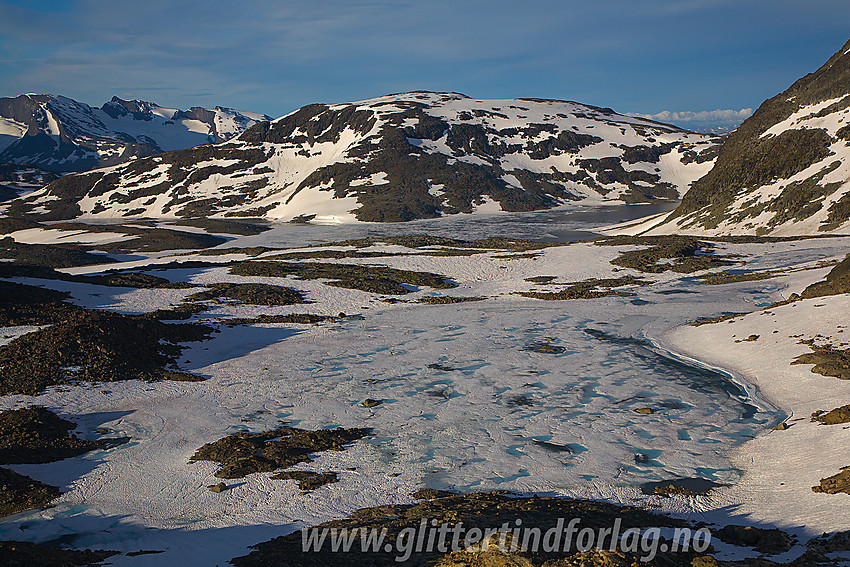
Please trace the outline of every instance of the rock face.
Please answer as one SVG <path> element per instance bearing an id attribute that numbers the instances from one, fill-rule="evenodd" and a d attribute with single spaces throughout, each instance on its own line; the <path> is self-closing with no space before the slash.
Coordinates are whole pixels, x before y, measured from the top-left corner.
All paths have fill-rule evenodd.
<path id="1" fill-rule="evenodd" d="M 662 234 L 674 232 L 712 234 L 801 235 L 831 231 L 850 232 L 850 125 L 850 41 L 819 69 L 795 82 L 788 90 L 764 102 L 757 111 L 727 138 L 711 171 L 696 182 L 675 211 L 660 222 L 656 219 L 637 228 L 649 234 Z"/>
<path id="2" fill-rule="evenodd" d="M 218 107 L 213 110 L 195 107 L 187 111 L 163 108 L 153 103 L 136 100 L 127 101 L 116 97 L 98 109 L 66 97 L 53 95 L 27 94 L 12 98 L 0 98 L 0 163 L 27 164 L 54 172 L 76 172 L 122 163 L 134 158 L 210 143 L 226 141 L 261 121 L 270 120 L 268 116 Z"/>
<path id="3" fill-rule="evenodd" d="M 119 167 L 63 178 L 18 205 L 17 211 L 47 210 L 51 218 L 98 217 L 179 217 L 238 216 L 302 221 L 353 220 L 385 222 L 429 218 L 458 213 L 541 210 L 573 202 L 638 202 L 679 198 L 693 181 L 709 170 L 718 139 L 579 103 L 537 100 L 475 100 L 456 93 L 415 92 L 388 96 L 349 104 L 311 104 L 274 121 L 256 124 L 232 141 L 135 160 Z"/>

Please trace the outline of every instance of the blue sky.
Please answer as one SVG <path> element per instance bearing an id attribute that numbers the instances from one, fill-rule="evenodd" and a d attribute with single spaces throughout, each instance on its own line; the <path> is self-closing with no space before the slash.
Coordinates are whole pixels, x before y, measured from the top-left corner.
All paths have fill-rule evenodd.
<path id="1" fill-rule="evenodd" d="M 344 102 L 417 89 L 461 92 L 477 98 L 541 97 L 574 100 L 631 113 L 665 116 L 675 124 L 712 126 L 740 121 L 747 112 L 820 65 L 850 38 L 850 3 L 846 0 L 563 0 L 430 0 L 224 1 L 18 0 L 0 2 L 0 97 L 29 92 L 51 92 L 99 106 L 113 95 L 149 100 L 168 107 L 225 106 L 280 116 L 310 102 Z"/>

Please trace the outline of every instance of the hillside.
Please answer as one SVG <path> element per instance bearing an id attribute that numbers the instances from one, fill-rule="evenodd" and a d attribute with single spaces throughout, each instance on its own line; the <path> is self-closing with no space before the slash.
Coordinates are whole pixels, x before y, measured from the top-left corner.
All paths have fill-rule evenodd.
<path id="1" fill-rule="evenodd" d="M 830 232 L 850 233 L 850 87 L 850 41 L 816 71 L 800 79 L 784 92 L 764 102 L 757 111 L 725 140 L 712 171 L 696 182 L 675 211 L 621 230 L 633 234 L 669 234 L 674 232 L 715 235 L 749 234 L 762 235 L 800 235 Z"/>
<path id="2" fill-rule="evenodd" d="M 228 142 L 172 152 L 57 180 L 40 192 L 13 203 L 12 213 L 38 213 L 45 219 L 139 217 L 261 217 L 278 220 L 353 221 L 404 221 L 460 213 L 540 210 L 569 203 L 638 202 L 679 198 L 693 181 L 709 171 L 717 138 L 579 103 L 543 100 L 477 100 L 455 93 L 417 92 L 387 96 L 350 104 L 311 104 L 272 122 L 258 123 Z"/>
<path id="3" fill-rule="evenodd" d="M 0 98 L 0 163 L 32 165 L 52 172 L 76 172 L 122 163 L 134 158 L 205 144 L 225 141 L 241 133 L 250 126 L 270 118 L 264 115 L 217 107 L 213 111 L 196 106 L 187 111 L 160 107 L 153 103 L 136 100 L 125 100 L 115 97 L 99 109 L 63 96 L 34 94 L 27 94 L 12 98 Z"/>

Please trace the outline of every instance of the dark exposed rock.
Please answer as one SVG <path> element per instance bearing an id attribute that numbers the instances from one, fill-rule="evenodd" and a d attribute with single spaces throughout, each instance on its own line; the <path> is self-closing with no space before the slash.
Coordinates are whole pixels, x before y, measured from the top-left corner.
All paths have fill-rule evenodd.
<path id="1" fill-rule="evenodd" d="M 631 276 L 625 276 L 618 278 L 593 278 L 580 282 L 568 283 L 565 289 L 555 292 L 517 292 L 524 297 L 547 300 L 591 299 L 613 295 L 631 295 L 633 293 L 615 289 L 626 286 L 643 286 L 648 285 L 652 282 Z"/>
<path id="2" fill-rule="evenodd" d="M 207 306 L 201 303 L 193 302 L 186 302 L 180 304 L 175 307 L 167 309 L 158 309 L 152 312 L 144 313 L 141 317 L 163 321 L 182 321 L 190 319 L 194 315 L 208 310 Z"/>
<path id="3" fill-rule="evenodd" d="M 246 304 L 270 306 L 289 305 L 307 302 L 300 291 L 290 288 L 265 284 L 214 283 L 209 285 L 206 290 L 193 294 L 186 298 L 187 301 L 203 301 L 224 298 L 236 300 Z"/>
<path id="4" fill-rule="evenodd" d="M 259 472 L 269 472 L 304 462 L 311 462 L 309 454 L 329 450 L 343 451 L 346 445 L 367 435 L 369 430 L 357 428 L 346 429 L 341 428 L 310 431 L 287 427 L 281 427 L 274 430 L 258 433 L 239 432 L 203 446 L 197 450 L 191 460 L 215 461 L 223 466 L 214 476 L 225 479 L 233 479 Z"/>
<path id="5" fill-rule="evenodd" d="M 458 495 L 453 492 L 442 490 L 424 488 L 426 489 L 421 489 L 411 494 L 412 497 L 418 500 L 435 500 L 455 496 Z"/>
<path id="6" fill-rule="evenodd" d="M 818 346 L 809 341 L 803 341 L 809 344 L 813 352 L 803 354 L 794 359 L 791 364 L 815 364 L 811 371 L 818 374 L 835 377 L 844 380 L 850 380 L 850 349 L 837 349 L 829 345 Z"/>
<path id="7" fill-rule="evenodd" d="M 831 204 L 828 210 L 828 215 L 826 219 L 819 229 L 825 232 L 835 230 L 850 217 L 850 193 L 845 193 L 842 197 Z"/>
<path id="8" fill-rule="evenodd" d="M 193 284 L 182 282 L 171 282 L 166 279 L 142 272 L 130 271 L 115 271 L 111 270 L 99 275 L 68 274 L 48 267 L 29 264 L 19 264 L 11 262 L 0 262 L 0 277 L 4 278 L 23 277 L 81 283 L 111 287 L 175 289 L 194 287 Z"/>
<path id="9" fill-rule="evenodd" d="M 103 564 L 106 559 L 119 553 L 117 551 L 95 550 L 74 550 L 61 548 L 57 545 L 52 545 L 48 543 L 39 544 L 22 541 L 0 541 L 0 555 L 3 559 L 3 566 L 8 567 L 83 567 Z"/>
<path id="10" fill-rule="evenodd" d="M 685 496 L 704 496 L 710 493 L 714 489 L 724 485 L 705 479 L 699 478 L 682 478 L 663 481 L 648 482 L 641 485 L 641 489 L 644 494 L 652 494 L 664 496 L 684 495 Z"/>
<path id="11" fill-rule="evenodd" d="M 180 282 L 171 282 L 164 278 L 141 272 L 110 272 L 99 276 L 83 276 L 79 279 L 72 280 L 81 282 L 114 287 L 120 287 L 152 289 L 181 289 L 195 287 L 191 284 Z"/>
<path id="12" fill-rule="evenodd" d="M 811 487 L 813 492 L 831 494 L 843 493 L 850 494 L 850 467 L 843 467 L 841 472 L 829 477 L 820 480 L 820 485 Z"/>
<path id="13" fill-rule="evenodd" d="M 249 256 L 256 256 L 274 250 L 274 249 L 263 246 L 258 246 L 254 247 L 241 247 L 219 248 L 208 249 L 190 252 L 186 255 L 217 256 L 237 254 L 243 254 Z"/>
<path id="14" fill-rule="evenodd" d="M 671 183 L 661 182 L 659 175 L 640 170 L 627 171 L 622 164 L 619 157 L 606 157 L 604 158 L 579 160 L 579 164 L 585 171 L 595 174 L 595 179 L 598 184 L 607 185 L 618 183 L 625 185 L 630 189 L 621 198 L 627 203 L 645 202 L 656 199 L 675 199 L 679 196 L 678 192 Z"/>
<path id="15" fill-rule="evenodd" d="M 26 134 L 0 152 L 0 162 L 35 165 L 54 172 L 72 172 L 113 165 L 162 152 L 162 148 L 150 136 L 159 137 L 157 133 L 173 141 L 176 130 L 181 130 L 187 146 L 222 141 L 239 133 L 258 120 L 239 112 L 219 107 L 213 111 L 197 107 L 175 113 L 169 121 L 153 113 L 158 105 L 136 100 L 128 101 L 115 97 L 98 109 L 63 96 L 28 94 L 12 98 L 0 98 L 0 116 L 27 125 Z M 236 129 L 232 132 L 219 132 L 217 116 L 220 112 L 226 114 Z M 129 135 L 126 130 L 133 130 L 132 122 L 146 122 L 147 134 Z M 208 129 L 208 134 L 196 132 L 198 122 L 204 123 Z M 106 126 L 110 119 L 124 122 L 114 126 Z M 194 121 L 191 126 L 184 123 L 186 119 Z"/>
<path id="16" fill-rule="evenodd" d="M 10 282 L 0 281 L 0 326 L 36 325 L 48 324 L 72 312 L 79 311 L 78 307 L 64 301 L 69 298 L 70 294 L 29 285 Z"/>
<path id="17" fill-rule="evenodd" d="M 373 408 L 383 404 L 383 400 L 379 400 L 368 398 L 363 401 L 362 405 L 366 408 Z"/>
<path id="18" fill-rule="evenodd" d="M 833 553 L 850 551 L 850 531 L 841 531 L 831 534 L 824 534 L 820 537 L 811 539 L 807 544 L 808 550 L 823 553 Z"/>
<path id="19" fill-rule="evenodd" d="M 536 276 L 532 277 L 528 277 L 523 280 L 533 283 L 547 284 L 552 282 L 557 279 L 557 276 Z"/>
<path id="20" fill-rule="evenodd" d="M 526 345 L 523 350 L 546 354 L 560 354 L 566 352 L 566 348 L 552 344 L 551 338 L 544 340 L 531 342 Z"/>
<path id="21" fill-rule="evenodd" d="M 774 555 L 789 551 L 793 545 L 791 537 L 786 533 L 778 529 L 767 529 L 750 526 L 734 525 L 728 525 L 718 530 L 713 530 L 713 535 L 726 543 L 739 546 L 750 547 L 763 554 Z"/>
<path id="22" fill-rule="evenodd" d="M 110 381 L 132 379 L 153 380 L 157 379 L 200 380 L 197 376 L 163 368 L 175 361 L 181 351 L 180 342 L 206 339 L 212 329 L 203 325 L 189 324 L 169 324 L 141 316 L 131 316 L 102 311 L 73 310 L 69 312 L 53 325 L 19 337 L 0 348 L 0 393 L 37 394 L 49 386 L 84 381 Z"/>
<path id="23" fill-rule="evenodd" d="M 67 432 L 76 428 L 76 424 L 60 418 L 54 413 L 42 407 L 31 407 L 0 412 L 0 464 L 23 464 L 52 462 L 83 454 L 103 446 L 103 442 L 83 440 Z"/>
<path id="24" fill-rule="evenodd" d="M 4 281 L 0 281 L 0 305 L 33 305 L 59 303 L 69 298 L 70 294 L 66 292 L 62 292 L 31 285 Z"/>
<path id="25" fill-rule="evenodd" d="M 0 236 L 21 230 L 32 228 L 38 228 L 43 226 L 31 219 L 18 216 L 6 216 L 4 217 L 0 217 Z"/>
<path id="26" fill-rule="evenodd" d="M 801 297 L 804 299 L 841 294 L 850 293 L 850 254 L 849 254 L 827 274 L 825 280 L 810 285 L 802 292 Z"/>
<path id="27" fill-rule="evenodd" d="M 694 237 L 684 236 L 660 236 L 658 237 L 616 237 L 597 241 L 596 245 L 605 245 L 616 246 L 628 245 L 649 246 L 649 248 L 631 251 L 622 252 L 619 257 L 611 261 L 612 264 L 650 273 L 660 273 L 669 270 L 679 273 L 691 273 L 713 267 L 729 265 L 733 263 L 725 257 L 712 254 L 713 244 Z M 661 260 L 673 260 L 670 262 L 661 262 Z"/>
<path id="28" fill-rule="evenodd" d="M 61 494 L 58 488 L 37 481 L 6 468 L 0 466 L 0 517 L 24 511 L 29 509 L 47 507 L 50 502 Z"/>
<path id="29" fill-rule="evenodd" d="M 481 296 L 464 297 L 450 296 L 426 296 L 419 299 L 419 302 L 434 305 L 438 305 L 453 304 L 474 301 L 480 301 L 488 298 Z"/>
<path id="30" fill-rule="evenodd" d="M 437 116 L 446 104 L 465 97 L 451 93 L 407 93 L 379 102 L 333 105 L 311 104 L 272 122 L 258 123 L 227 143 L 162 153 L 118 166 L 115 170 L 73 176 L 53 182 L 45 191 L 57 200 L 18 199 L 14 210 L 22 214 L 43 206 L 54 221 L 81 216 L 80 201 L 86 195 L 87 213 L 110 211 L 127 216 L 175 216 L 197 218 L 220 216 L 260 216 L 300 198 L 303 191 L 327 191 L 327 198 L 353 198 L 358 202 L 352 213 L 361 221 L 395 222 L 469 212 L 491 199 L 507 212 L 539 210 L 586 198 L 591 193 L 610 194 L 629 202 L 676 198 L 685 185 L 675 186 L 649 170 L 677 144 L 684 151 L 701 151 L 710 139 L 669 126 L 599 111 L 585 104 L 535 101 L 534 105 L 558 104 L 563 112 L 552 112 L 551 122 L 524 124 L 500 129 L 490 121 L 508 116 L 496 109 L 476 108 L 456 113 L 456 117 Z M 282 180 L 273 166 L 277 155 L 314 156 L 329 151 L 320 145 L 335 144 L 342 159 L 321 160 L 325 165 L 295 162 L 297 185 Z M 629 170 L 623 169 L 618 156 L 573 161 L 564 172 L 540 162 L 556 156 L 580 154 L 584 148 L 601 145 L 627 157 Z M 643 140 L 639 146 L 626 147 L 592 134 L 593 122 L 619 126 L 618 138 L 629 130 Z M 298 212 L 291 220 L 308 223 L 322 212 L 319 204 L 316 211 Z M 201 183 L 216 175 L 216 196 L 205 195 Z M 660 143 L 653 135 L 682 134 L 676 143 Z M 117 103 L 108 107 L 118 113 L 138 113 Z M 514 156 L 523 156 L 528 166 L 516 168 Z M 200 109 L 196 113 L 203 119 L 209 113 Z M 268 200 L 279 194 L 278 203 Z M 624 195 L 621 180 L 628 186 Z M 148 117 L 144 108 L 138 116 Z"/>
<path id="31" fill-rule="evenodd" d="M 0 183 L 22 188 L 31 189 L 39 188 L 59 178 L 58 174 L 26 164 L 0 163 Z"/>
<path id="32" fill-rule="evenodd" d="M 264 260 L 292 260 L 315 259 L 332 259 L 355 258 L 370 258 L 400 256 L 400 253 L 392 253 L 376 251 L 344 250 L 331 250 L 318 249 L 314 250 L 293 252 L 287 252 L 265 257 Z"/>
<path id="33" fill-rule="evenodd" d="M 124 254 L 132 252 L 156 252 L 168 250 L 193 249 L 201 249 L 216 246 L 226 242 L 225 238 L 209 234 L 199 234 L 176 230 L 157 228 L 136 229 L 131 227 L 123 227 L 118 231 L 127 234 L 133 234 L 136 238 L 105 244 L 97 244 L 96 249 L 115 254 Z"/>
<path id="34" fill-rule="evenodd" d="M 356 544 L 347 552 L 331 551 L 329 537 L 319 551 L 302 551 L 302 533 L 297 532 L 255 545 L 252 554 L 230 560 L 237 567 L 353 566 L 370 565 L 375 567 L 398 564 L 400 538 L 404 538 L 410 531 L 420 529 L 421 522 L 445 523 L 452 527 L 461 522 L 465 530 L 491 528 L 496 529 L 506 522 L 513 527 L 516 519 L 521 519 L 523 528 L 538 527 L 542 533 L 556 526 L 559 519 L 578 518 L 580 527 L 595 529 L 612 526 L 615 519 L 620 518 L 623 526 L 636 527 L 676 527 L 685 525 L 682 521 L 651 513 L 641 509 L 598 502 L 551 497 L 526 497 L 497 492 L 462 495 L 424 489 L 412 495 L 422 500 L 414 504 L 382 506 L 357 510 L 349 518 L 323 523 L 318 528 L 341 529 L 386 529 L 385 541 L 390 547 L 363 553 Z M 640 563 L 636 555 L 629 553 L 576 552 L 574 547 L 567 552 L 519 551 L 502 554 L 491 548 L 486 553 L 467 551 L 451 553 L 451 535 L 446 540 L 447 552 L 440 553 L 434 545 L 432 549 L 413 550 L 405 565 L 420 566 L 446 566 L 463 564 L 472 567 L 518 566 L 551 567 L 566 565 L 623 566 L 629 567 L 634 564 L 653 566 L 686 566 L 697 554 L 691 551 L 680 553 L 662 553 L 653 561 Z M 622 561 L 618 563 L 599 563 L 598 558 Z M 462 538 L 459 546 L 465 547 Z"/>
<path id="35" fill-rule="evenodd" d="M 688 324 L 691 326 L 695 326 L 695 327 L 707 324 L 712 324 L 724 321 L 730 321 L 734 319 L 742 317 L 749 313 L 736 313 L 726 313 L 713 317 L 708 317 L 700 318 Z"/>
<path id="36" fill-rule="evenodd" d="M 77 246 L 69 245 L 50 245 L 17 243 L 10 236 L 0 240 L 0 258 L 10 259 L 18 263 L 54 268 L 63 268 L 99 264 L 113 262 L 113 258 L 100 254 L 93 254 Z"/>
<path id="37" fill-rule="evenodd" d="M 432 251 L 420 249 L 438 247 L 474 249 L 483 251 L 492 250 L 520 251 L 537 250 L 555 246 L 562 246 L 564 243 L 546 243 L 534 241 L 501 237 L 492 237 L 474 240 L 465 240 L 422 234 L 412 234 L 400 236 L 384 236 L 368 237 L 335 242 L 316 246 L 351 246 L 362 248 L 380 244 L 398 245 L 422 251 Z"/>
<path id="38" fill-rule="evenodd" d="M 314 490 L 322 486 L 338 482 L 338 475 L 334 472 L 327 472 L 321 473 L 302 471 L 284 471 L 269 477 L 276 480 L 294 480 L 298 481 L 299 489 L 303 491 L 309 491 Z"/>
<path id="39" fill-rule="evenodd" d="M 649 146 L 643 145 L 631 147 L 623 147 L 624 151 L 622 160 L 630 164 L 634 164 L 639 162 L 654 163 L 659 163 L 661 155 L 666 155 L 672 151 L 676 144 L 664 144 L 657 146 Z"/>
<path id="40" fill-rule="evenodd" d="M 225 320 L 225 324 L 229 326 L 259 324 L 278 324 L 282 323 L 305 324 L 315 324 L 329 320 L 334 320 L 335 318 L 330 316 L 302 313 L 293 313 L 295 314 L 277 315 L 261 315 L 255 318 L 233 318 Z"/>
<path id="41" fill-rule="evenodd" d="M 811 417 L 811 421 L 827 425 L 850 423 L 850 404 L 826 412 L 822 411 L 814 412 Z"/>
<path id="42" fill-rule="evenodd" d="M 708 285 L 719 285 L 731 283 L 736 283 L 748 281 L 758 281 L 778 277 L 786 274 L 781 270 L 767 270 L 763 271 L 757 271 L 737 273 L 727 272 L 711 273 L 695 278 L 698 282 Z"/>
<path id="43" fill-rule="evenodd" d="M 542 256 L 542 252 L 530 252 L 532 253 L 516 254 L 494 255 L 493 254 L 492 258 L 497 259 L 512 260 L 523 259 L 534 259 L 538 258 Z"/>
<path id="44" fill-rule="evenodd" d="M 403 270 L 379 266 L 372 266 L 311 262 L 300 263 L 294 262 L 248 261 L 238 263 L 231 268 L 230 273 L 245 276 L 281 277 L 292 276 L 302 279 L 328 279 L 327 285 L 356 289 L 375 293 L 397 295 L 409 293 L 410 289 L 403 287 L 402 283 L 417 286 L 424 286 L 441 289 L 456 287 L 443 276 L 431 273 Z"/>
<path id="45" fill-rule="evenodd" d="M 850 46 L 848 42 L 819 69 L 800 79 L 784 92 L 766 101 L 723 142 L 715 166 L 706 176 L 695 182 L 674 214 L 674 218 L 698 212 L 696 224 L 710 230 L 725 220 L 742 223 L 763 213 L 773 213 L 772 226 L 792 218 L 799 220 L 810 216 L 822 209 L 824 197 L 838 188 L 830 185 L 820 186 L 821 178 L 786 185 L 778 198 L 733 211 L 733 202 L 755 189 L 778 180 L 787 179 L 829 156 L 833 141 L 825 130 L 816 128 L 791 129 L 774 136 L 763 136 L 769 128 L 783 121 L 803 107 L 824 101 L 839 98 L 840 102 L 832 105 L 830 113 L 846 104 L 850 79 L 850 58 L 847 53 Z M 827 222 L 821 229 L 834 228 L 848 219 L 850 199 L 842 199 L 843 205 L 833 204 Z"/>

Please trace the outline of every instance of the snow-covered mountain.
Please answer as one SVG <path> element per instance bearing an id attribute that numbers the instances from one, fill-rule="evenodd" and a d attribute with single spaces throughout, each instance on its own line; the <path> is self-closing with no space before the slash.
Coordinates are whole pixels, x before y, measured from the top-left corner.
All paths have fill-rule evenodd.
<path id="1" fill-rule="evenodd" d="M 696 182 L 675 211 L 620 230 L 619 232 L 654 234 L 682 233 L 716 235 L 750 234 L 761 235 L 802 235 L 829 232 L 850 233 L 850 40 L 824 66 L 794 83 L 788 90 L 768 100 L 724 142 L 713 170 Z"/>
<path id="2" fill-rule="evenodd" d="M 477 100 L 455 93 L 414 92 L 387 96 L 349 104 L 309 105 L 274 121 L 256 124 L 229 142 L 168 153 L 61 179 L 14 206 L 21 212 L 36 211 L 54 218 L 215 216 L 338 221 L 403 221 L 459 213 L 539 210 L 573 202 L 642 202 L 657 199 L 676 199 L 710 168 L 719 139 L 651 121 L 620 115 L 611 110 L 570 102 L 542 100 Z"/>
<path id="3" fill-rule="evenodd" d="M 187 111 L 164 108 L 153 103 L 136 100 L 127 101 L 116 97 L 98 109 L 66 97 L 53 95 L 27 94 L 12 98 L 0 98 L 0 163 L 27 164 L 56 172 L 78 172 L 125 162 L 133 158 L 229 140 L 258 122 L 270 120 L 268 116 L 218 107 L 213 110 L 195 107 Z"/>

